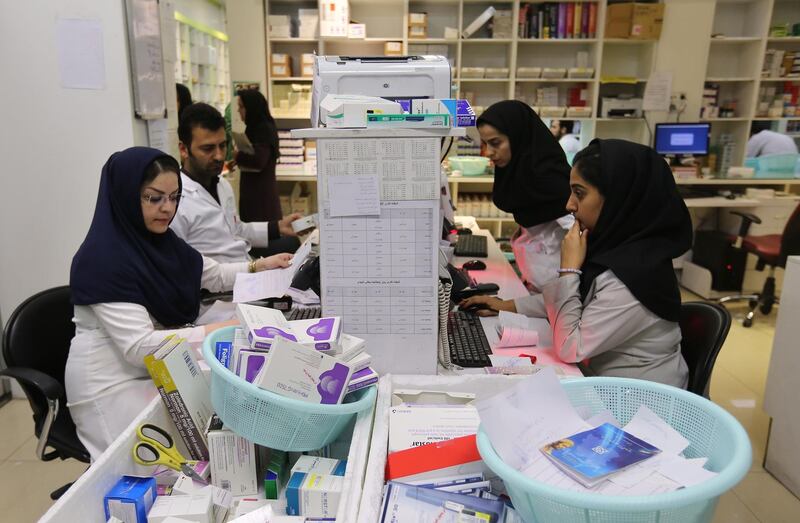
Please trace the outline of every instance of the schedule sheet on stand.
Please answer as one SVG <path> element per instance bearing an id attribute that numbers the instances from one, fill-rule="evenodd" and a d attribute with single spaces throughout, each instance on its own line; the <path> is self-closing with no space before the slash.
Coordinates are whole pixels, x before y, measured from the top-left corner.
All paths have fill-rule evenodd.
<path id="1" fill-rule="evenodd" d="M 439 138 L 384 138 L 318 139 L 317 150 L 319 180 L 322 305 L 324 314 L 342 317 L 343 332 L 367 339 L 367 352 L 372 355 L 375 370 L 379 372 L 400 372 L 435 373 L 438 320 L 438 248 L 440 172 Z M 379 214 L 355 214 L 369 205 L 333 206 L 329 195 L 341 193 L 334 189 L 337 183 L 346 183 L 341 177 L 371 177 L 378 183 Z M 351 208 L 352 215 L 341 215 L 343 207 Z"/>

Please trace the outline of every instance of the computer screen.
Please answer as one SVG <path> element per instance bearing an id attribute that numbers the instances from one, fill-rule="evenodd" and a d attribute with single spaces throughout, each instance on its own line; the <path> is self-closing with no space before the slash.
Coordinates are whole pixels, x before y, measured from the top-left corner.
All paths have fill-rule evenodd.
<path id="1" fill-rule="evenodd" d="M 655 139 L 655 149 L 659 154 L 668 155 L 707 155 L 709 145 L 710 123 L 668 123 L 666 124 L 656 124 Z"/>

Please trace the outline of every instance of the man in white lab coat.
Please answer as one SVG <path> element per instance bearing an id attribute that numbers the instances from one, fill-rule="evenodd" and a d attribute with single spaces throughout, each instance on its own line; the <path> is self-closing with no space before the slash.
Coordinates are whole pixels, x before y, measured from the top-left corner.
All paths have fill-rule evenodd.
<path id="1" fill-rule="evenodd" d="M 182 168 L 181 176 L 182 190 L 181 204 L 170 226 L 176 234 L 202 254 L 221 263 L 250 261 L 251 247 L 261 248 L 257 254 L 266 255 L 281 252 L 292 252 L 300 245 L 290 223 L 302 216 L 298 214 L 291 214 L 276 222 L 261 222 L 245 223 L 239 219 L 232 187 L 227 180 L 219 176 L 222 171 L 226 150 L 225 120 L 214 107 L 200 102 L 186 108 L 183 112 L 178 131 Z"/>
<path id="2" fill-rule="evenodd" d="M 550 123 L 550 130 L 561 146 L 568 158 L 568 159 L 581 150 L 581 145 L 578 136 L 572 134 L 574 129 L 574 122 L 570 120 L 563 120 L 553 119 Z"/>
<path id="3" fill-rule="evenodd" d="M 771 122 L 765 121 L 754 121 L 751 125 L 750 137 L 747 143 L 746 150 L 746 156 L 747 158 L 779 154 L 798 154 L 798 147 L 791 137 L 771 130 Z"/>

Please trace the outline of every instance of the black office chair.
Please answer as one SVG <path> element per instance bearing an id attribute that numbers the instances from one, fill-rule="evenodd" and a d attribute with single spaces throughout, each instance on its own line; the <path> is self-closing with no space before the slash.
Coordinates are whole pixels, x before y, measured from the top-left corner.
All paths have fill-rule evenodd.
<path id="1" fill-rule="evenodd" d="M 2 340 L 2 351 L 8 368 L 0 370 L 0 375 L 16 379 L 25 393 L 33 411 L 34 431 L 39 441 L 36 450 L 38 458 L 44 461 L 73 458 L 85 463 L 90 463 L 90 454 L 77 437 L 75 425 L 66 406 L 64 383 L 65 368 L 71 340 L 76 330 L 72 322 L 73 308 L 70 299 L 70 290 L 67 285 L 46 290 L 32 296 L 17 307 L 6 324 Z M 51 499 L 56 500 L 69 488 L 68 484 L 51 493 Z M 48 447 L 53 449 L 46 453 Z"/>
<path id="2" fill-rule="evenodd" d="M 735 245 L 744 251 L 757 257 L 756 270 L 762 271 L 769 266 L 769 272 L 761 292 L 753 294 L 744 294 L 722 297 L 718 301 L 722 304 L 734 301 L 748 301 L 749 310 L 743 321 L 743 327 L 751 327 L 757 307 L 764 316 L 770 313 L 774 305 L 779 304 L 779 299 L 776 295 L 775 269 L 778 267 L 785 268 L 787 256 L 800 254 L 800 205 L 798 205 L 788 220 L 781 234 L 759 235 L 748 235 L 749 229 L 752 223 L 760 224 L 762 220 L 754 215 L 738 211 L 730 212 L 741 217 L 742 221 L 738 236 L 734 239 Z"/>
<path id="3" fill-rule="evenodd" d="M 713 367 L 731 326 L 731 316 L 723 306 L 714 303 L 698 302 L 688 302 L 681 305 L 679 324 L 682 336 L 681 351 L 689 370 L 689 380 L 687 390 L 694 393 L 708 398 L 708 390 Z"/>

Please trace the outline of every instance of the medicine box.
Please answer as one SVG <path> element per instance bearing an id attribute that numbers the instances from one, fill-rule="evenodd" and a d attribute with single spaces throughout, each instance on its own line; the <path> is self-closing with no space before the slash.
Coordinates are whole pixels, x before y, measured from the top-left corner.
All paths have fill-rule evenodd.
<path id="1" fill-rule="evenodd" d="M 254 443 L 224 427 L 221 420 L 215 415 L 210 419 L 207 436 L 209 451 L 212 485 L 230 491 L 234 496 L 253 495 L 258 494 L 258 484 L 256 452 Z"/>
<path id="2" fill-rule="evenodd" d="M 147 515 L 157 497 L 157 485 L 154 477 L 123 476 L 104 497 L 105 519 L 115 517 L 126 523 L 148 523 Z"/>
<path id="3" fill-rule="evenodd" d="M 343 476 L 325 475 L 310 473 L 296 472 L 291 475 L 286 491 L 287 509 L 287 515 L 300 515 L 307 518 L 331 518 L 336 516 L 340 499 L 342 494 L 342 488 L 344 480 Z"/>
<path id="4" fill-rule="evenodd" d="M 236 311 L 237 318 L 242 325 L 245 333 L 252 348 L 270 350 L 276 335 L 293 341 L 297 341 L 290 328 L 288 321 L 281 312 L 273 309 L 245 304 L 237 304 Z"/>
<path id="5" fill-rule="evenodd" d="M 189 495 L 180 495 L 164 496 L 157 498 L 150 511 L 147 517 L 147 523 L 164 523 L 170 517 L 174 517 L 186 519 L 198 523 L 215 523 L 213 515 L 213 503 L 211 491 L 204 489 L 195 494 Z"/>
<path id="6" fill-rule="evenodd" d="M 657 39 L 660 37 L 664 14 L 664 3 L 622 3 L 607 5 L 605 38 Z"/>
<path id="7" fill-rule="evenodd" d="M 323 317 L 325 318 L 289 321 L 292 332 L 296 338 L 297 342 L 307 347 L 322 351 L 336 351 L 340 350 L 341 321 L 340 317 Z"/>
<path id="8" fill-rule="evenodd" d="M 274 340 L 269 357 L 254 384 L 273 393 L 311 403 L 326 404 L 339 404 L 344 396 L 351 373 L 351 366 L 333 357 L 295 342 L 279 337 Z"/>
<path id="9" fill-rule="evenodd" d="M 315 456 L 301 455 L 292 467 L 291 471 L 293 474 L 297 472 L 323 474 L 327 474 L 339 476 L 344 476 L 346 469 L 347 461 Z"/>

